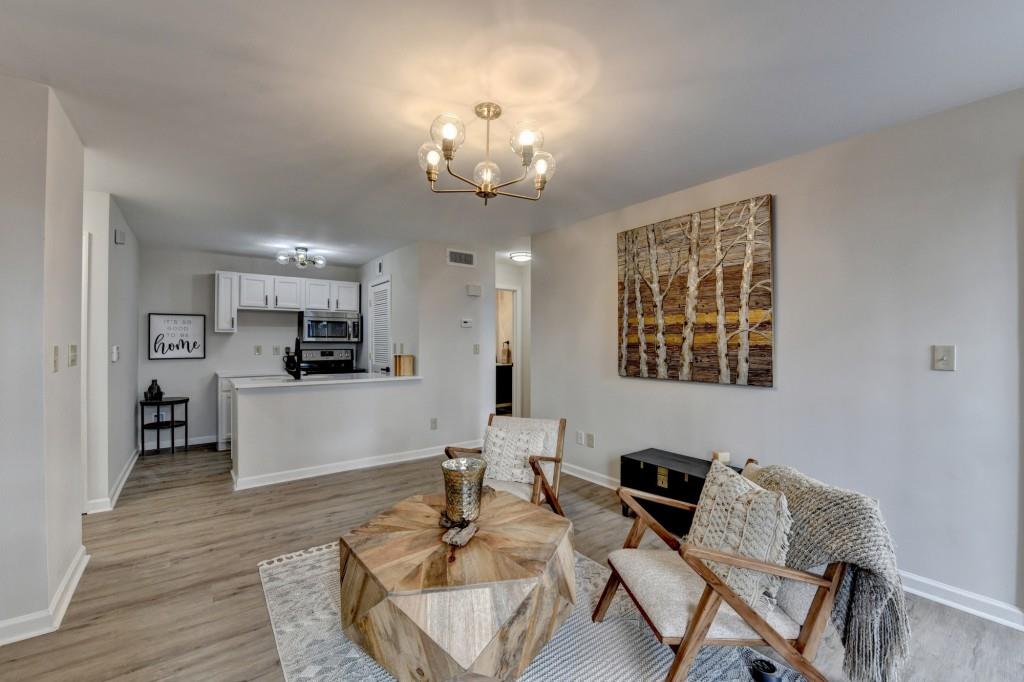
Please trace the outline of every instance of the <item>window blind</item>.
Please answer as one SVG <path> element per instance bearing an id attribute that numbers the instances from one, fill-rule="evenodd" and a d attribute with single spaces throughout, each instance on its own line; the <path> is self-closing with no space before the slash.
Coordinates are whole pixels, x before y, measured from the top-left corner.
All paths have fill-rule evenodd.
<path id="1" fill-rule="evenodd" d="M 371 285 L 370 292 L 370 304 L 371 310 L 370 321 L 371 325 L 370 332 L 371 349 L 370 349 L 372 369 L 377 370 L 391 366 L 391 351 L 390 318 L 391 311 L 390 280 Z"/>

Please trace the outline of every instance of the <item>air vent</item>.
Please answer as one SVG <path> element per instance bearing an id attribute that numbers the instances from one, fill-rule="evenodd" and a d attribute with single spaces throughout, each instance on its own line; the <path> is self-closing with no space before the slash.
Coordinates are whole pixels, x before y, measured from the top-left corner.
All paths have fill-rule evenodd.
<path id="1" fill-rule="evenodd" d="M 476 258 L 475 253 L 456 250 L 449 248 L 447 251 L 447 260 L 448 264 L 466 267 L 476 267 Z"/>

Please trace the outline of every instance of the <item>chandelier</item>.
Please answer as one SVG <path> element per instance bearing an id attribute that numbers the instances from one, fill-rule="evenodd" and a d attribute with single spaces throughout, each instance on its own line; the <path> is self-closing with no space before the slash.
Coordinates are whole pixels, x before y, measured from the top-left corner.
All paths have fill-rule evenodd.
<path id="1" fill-rule="evenodd" d="M 276 261 L 283 266 L 293 262 L 298 269 L 305 269 L 311 265 L 318 269 L 326 267 L 326 259 L 320 255 L 309 256 L 307 247 L 297 247 L 291 250 L 285 250 L 279 251 L 276 257 Z"/>
<path id="2" fill-rule="evenodd" d="M 425 172 L 432 191 L 436 193 L 472 193 L 483 199 L 485 206 L 491 198 L 504 196 L 535 201 L 539 200 L 548 180 L 553 176 L 555 169 L 555 159 L 551 154 L 542 150 L 544 135 L 531 122 L 523 121 L 513 127 L 509 140 L 512 150 L 521 159 L 522 175 L 502 183 L 500 167 L 491 160 L 490 130 L 492 121 L 500 117 L 502 108 L 494 102 L 483 102 L 475 106 L 475 115 L 486 122 L 485 159 L 475 165 L 472 180 L 454 171 L 451 165 L 456 152 L 464 142 L 466 134 L 464 123 L 454 114 L 442 114 L 435 118 L 430 128 L 431 142 L 423 143 L 418 152 L 420 166 Z M 473 188 L 438 189 L 439 166 L 443 162 L 449 175 L 469 185 Z M 535 197 L 502 190 L 526 179 L 532 174 L 534 183 Z"/>

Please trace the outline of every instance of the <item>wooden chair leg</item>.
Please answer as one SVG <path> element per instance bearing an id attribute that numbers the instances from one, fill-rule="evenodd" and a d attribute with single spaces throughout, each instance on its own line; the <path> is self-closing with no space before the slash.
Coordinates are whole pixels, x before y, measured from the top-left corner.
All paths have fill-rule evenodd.
<path id="1" fill-rule="evenodd" d="M 714 620 L 721 603 L 721 598 L 710 586 L 706 586 L 695 610 L 688 624 L 686 632 L 679 646 L 674 660 L 666 678 L 666 682 L 685 682 L 688 672 L 694 661 Z"/>
<path id="2" fill-rule="evenodd" d="M 617 573 L 613 570 L 598 602 L 592 615 L 593 622 L 602 622 L 613 599 L 617 590 L 621 583 L 621 579 Z"/>

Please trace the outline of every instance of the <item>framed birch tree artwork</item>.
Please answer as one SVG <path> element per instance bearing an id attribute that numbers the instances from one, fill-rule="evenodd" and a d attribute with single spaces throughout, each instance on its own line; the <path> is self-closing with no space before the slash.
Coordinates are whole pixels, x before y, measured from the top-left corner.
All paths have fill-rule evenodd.
<path id="1" fill-rule="evenodd" d="M 773 292 L 772 269 L 772 195 L 762 195 L 618 233 L 618 347 L 619 375 L 626 376 L 769 387 L 773 385 Z"/>

